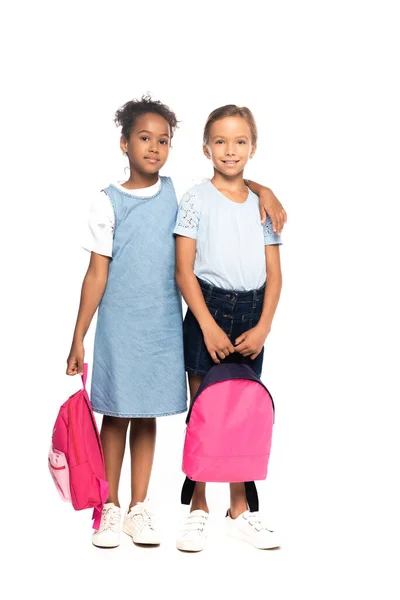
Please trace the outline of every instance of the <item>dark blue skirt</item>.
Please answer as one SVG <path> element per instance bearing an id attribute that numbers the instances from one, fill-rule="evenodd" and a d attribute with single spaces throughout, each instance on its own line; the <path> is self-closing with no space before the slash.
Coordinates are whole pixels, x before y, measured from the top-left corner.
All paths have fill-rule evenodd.
<path id="1" fill-rule="evenodd" d="M 239 336 L 253 327 L 258 323 L 261 316 L 264 298 L 265 286 L 257 290 L 247 291 L 224 290 L 197 278 L 209 310 L 216 322 L 228 336 L 233 345 Z M 214 364 L 204 342 L 203 334 L 197 321 L 189 308 L 184 319 L 183 333 L 184 337 L 184 346 L 185 368 L 189 374 L 204 376 Z M 264 348 L 254 361 L 249 357 L 244 357 L 237 353 L 232 354 L 223 360 L 223 362 L 237 362 L 248 364 L 255 372 L 257 376 L 261 376 Z"/>

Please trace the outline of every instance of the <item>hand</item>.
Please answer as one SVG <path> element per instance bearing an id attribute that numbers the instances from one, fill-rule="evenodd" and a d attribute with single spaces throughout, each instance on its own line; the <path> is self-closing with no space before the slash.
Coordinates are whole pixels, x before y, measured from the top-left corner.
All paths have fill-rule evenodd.
<path id="1" fill-rule="evenodd" d="M 253 360 L 259 355 L 263 347 L 269 332 L 258 324 L 256 326 L 244 333 L 235 340 L 235 351 L 245 357 L 249 356 Z"/>
<path id="2" fill-rule="evenodd" d="M 67 361 L 67 367 L 66 374 L 71 376 L 79 374 L 79 375 L 83 375 L 83 371 L 84 353 L 85 355 L 83 342 L 73 342 Z"/>
<path id="3" fill-rule="evenodd" d="M 270 188 L 265 188 L 260 193 L 259 199 L 261 222 L 264 223 L 268 214 L 272 221 L 273 231 L 279 235 L 282 231 L 284 225 L 287 221 L 287 215 L 282 205 Z"/>
<path id="4" fill-rule="evenodd" d="M 215 323 L 208 330 L 203 331 L 204 341 L 209 353 L 216 364 L 220 364 L 219 358 L 223 360 L 225 358 L 235 351 L 235 350 L 226 333 Z"/>

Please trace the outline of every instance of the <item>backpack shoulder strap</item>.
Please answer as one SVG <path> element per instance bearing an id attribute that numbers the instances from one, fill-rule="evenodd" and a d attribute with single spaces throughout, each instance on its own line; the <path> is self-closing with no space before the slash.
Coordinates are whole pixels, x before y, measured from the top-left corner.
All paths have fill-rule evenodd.
<path id="1" fill-rule="evenodd" d="M 245 487 L 246 497 L 250 512 L 257 512 L 259 509 L 259 501 L 257 489 L 254 481 L 244 483 Z M 196 482 L 186 477 L 184 483 L 182 487 L 181 496 L 181 503 L 186 505 L 190 505 L 193 495 L 196 483 Z"/>
<path id="2" fill-rule="evenodd" d="M 85 363 L 83 365 L 83 373 L 81 377 L 82 377 L 82 382 L 84 390 L 86 387 L 87 378 L 88 374 L 88 365 L 89 364 Z"/>
<path id="3" fill-rule="evenodd" d="M 245 482 L 245 487 L 246 497 L 250 512 L 257 512 L 259 509 L 259 502 L 257 490 L 255 482 L 251 481 L 252 482 Z"/>
<path id="4" fill-rule="evenodd" d="M 181 503 L 186 505 L 190 505 L 193 495 L 196 483 L 196 482 L 186 477 L 184 483 L 182 487 L 181 496 Z"/>

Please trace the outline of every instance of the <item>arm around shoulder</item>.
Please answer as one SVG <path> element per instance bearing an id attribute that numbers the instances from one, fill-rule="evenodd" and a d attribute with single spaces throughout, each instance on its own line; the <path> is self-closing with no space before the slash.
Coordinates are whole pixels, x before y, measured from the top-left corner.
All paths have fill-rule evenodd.
<path id="1" fill-rule="evenodd" d="M 287 220 L 287 214 L 281 203 L 270 188 L 249 180 L 245 180 L 246 184 L 252 192 L 259 196 L 260 213 L 261 221 L 264 223 L 268 214 L 271 219 L 274 233 L 280 234 Z"/>

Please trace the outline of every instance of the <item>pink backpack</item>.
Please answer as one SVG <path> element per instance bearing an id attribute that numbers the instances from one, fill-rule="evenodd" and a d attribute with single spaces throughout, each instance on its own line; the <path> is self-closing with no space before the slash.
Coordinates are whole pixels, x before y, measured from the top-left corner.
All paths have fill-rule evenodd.
<path id="1" fill-rule="evenodd" d="M 61 407 L 53 429 L 52 442 L 49 453 L 48 460 L 49 469 L 57 489 L 61 497 L 65 501 L 71 502 L 75 510 L 81 510 L 87 508 L 94 508 L 93 515 L 93 528 L 98 529 L 100 524 L 101 512 L 108 495 L 108 485 L 106 479 L 103 453 L 99 434 L 86 387 L 88 365 L 84 363 L 84 373 L 82 377 L 83 388 L 70 397 Z"/>
<path id="2" fill-rule="evenodd" d="M 183 456 L 182 470 L 187 476 L 183 486 L 181 500 L 183 504 L 190 504 L 196 482 L 244 482 L 249 507 L 252 512 L 258 510 L 258 497 L 254 481 L 266 479 L 271 445 L 272 432 L 274 420 L 274 406 L 272 398 L 267 389 L 249 366 L 242 363 L 222 363 L 212 367 L 204 378 L 191 406 L 186 421 L 187 425 Z"/>

